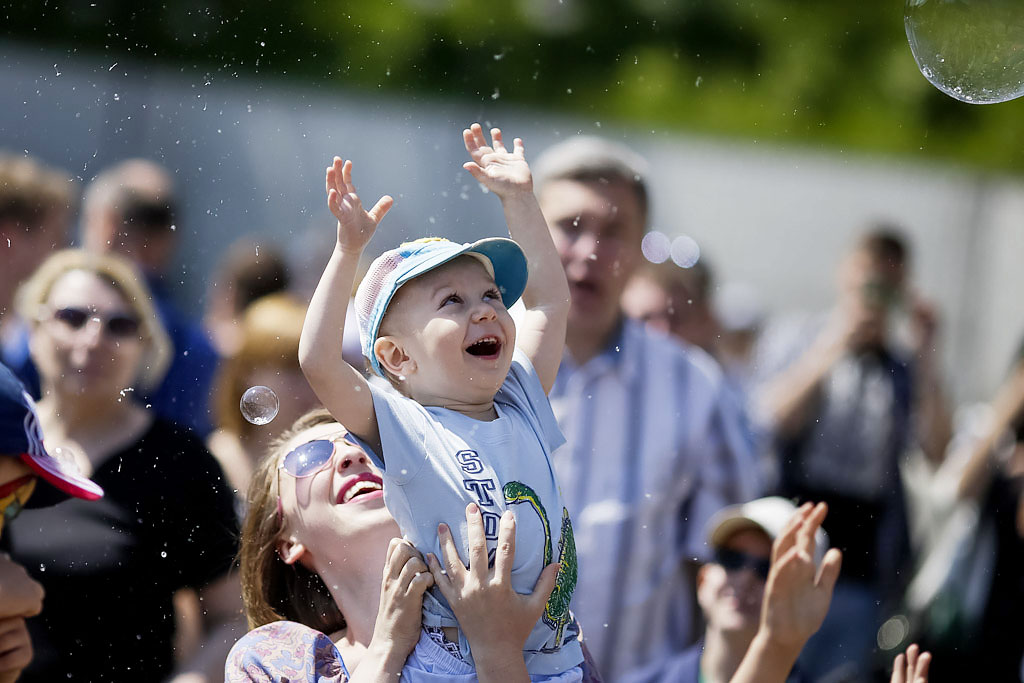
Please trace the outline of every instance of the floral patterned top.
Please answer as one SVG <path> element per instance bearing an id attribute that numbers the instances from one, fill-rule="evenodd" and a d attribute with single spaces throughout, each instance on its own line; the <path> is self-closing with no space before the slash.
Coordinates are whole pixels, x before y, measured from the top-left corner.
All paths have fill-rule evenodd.
<path id="1" fill-rule="evenodd" d="M 340 653 L 328 636 L 316 630 L 295 622 L 287 621 L 278 621 L 260 627 L 249 632 L 234 645 L 228 656 L 225 667 L 225 683 L 348 683 L 349 673 L 345 666 Z"/>
<path id="2" fill-rule="evenodd" d="M 249 632 L 234 645 L 227 658 L 225 669 L 225 683 L 348 683 L 350 675 L 337 648 L 327 635 L 296 622 L 278 620 Z M 587 650 L 583 646 L 583 683 L 603 683 Z"/>

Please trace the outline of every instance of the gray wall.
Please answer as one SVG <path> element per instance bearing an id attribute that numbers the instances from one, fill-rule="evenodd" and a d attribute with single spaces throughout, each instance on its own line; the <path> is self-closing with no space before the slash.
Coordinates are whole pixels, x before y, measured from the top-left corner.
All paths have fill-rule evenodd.
<path id="1" fill-rule="evenodd" d="M 364 198 L 391 192 L 398 203 L 369 250 L 379 250 L 407 238 L 436 233 L 463 240 L 503 231 L 500 207 L 460 167 L 465 158 L 459 131 L 471 121 L 492 122 L 527 141 L 528 155 L 581 130 L 624 140 L 651 162 L 654 201 L 653 228 L 696 238 L 722 281 L 742 280 L 757 286 L 773 311 L 823 308 L 831 301 L 833 270 L 840 253 L 867 220 L 886 217 L 904 225 L 915 246 L 915 275 L 921 291 L 938 302 L 946 325 L 946 361 L 958 400 L 977 399 L 992 393 L 1024 328 L 1024 306 L 1018 297 L 1024 278 L 1016 263 L 1023 253 L 1024 183 L 1021 179 L 916 162 L 912 159 L 882 159 L 833 150 L 781 148 L 756 140 L 725 142 L 556 117 L 543 112 L 513 108 L 489 97 L 480 105 L 349 92 L 335 86 L 303 86 L 272 79 L 247 79 L 185 67 L 179 70 L 0 42 L 0 147 L 28 152 L 87 181 L 100 169 L 130 155 L 158 160 L 176 172 L 184 202 L 178 271 L 183 305 L 198 311 L 211 270 L 226 247 L 238 237 L 253 233 L 312 263 L 301 275 L 314 279 L 333 238 L 333 224 L 324 204 L 323 172 L 334 153 L 356 160 L 356 182 Z"/>

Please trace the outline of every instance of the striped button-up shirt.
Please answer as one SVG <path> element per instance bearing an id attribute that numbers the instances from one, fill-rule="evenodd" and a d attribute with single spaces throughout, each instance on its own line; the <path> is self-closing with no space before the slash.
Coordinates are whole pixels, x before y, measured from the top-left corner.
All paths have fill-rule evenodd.
<path id="1" fill-rule="evenodd" d="M 628 320 L 623 323 L 612 347 L 580 367 L 566 353 L 549 399 L 568 442 L 554 454 L 556 474 L 573 521 L 580 571 L 572 607 L 583 629 L 585 640 L 606 680 L 617 680 L 626 672 L 680 652 L 697 637 L 692 628 L 695 600 L 687 560 L 706 558 L 705 525 L 712 514 L 725 505 L 755 498 L 759 491 L 759 472 L 734 399 L 725 387 L 720 369 L 707 355 Z"/>

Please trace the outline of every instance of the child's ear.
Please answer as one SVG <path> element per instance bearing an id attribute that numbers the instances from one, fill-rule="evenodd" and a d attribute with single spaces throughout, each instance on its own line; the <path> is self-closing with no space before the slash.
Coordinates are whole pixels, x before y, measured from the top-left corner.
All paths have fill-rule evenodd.
<path id="1" fill-rule="evenodd" d="M 382 368 L 392 376 L 405 377 L 412 375 L 416 369 L 416 363 L 407 353 L 398 339 L 392 336 L 386 335 L 378 338 L 374 343 L 374 352 Z"/>
<path id="2" fill-rule="evenodd" d="M 290 537 L 277 539 L 277 552 L 279 556 L 286 564 L 291 565 L 301 560 L 305 556 L 306 552 L 304 545 L 293 536 L 288 536 Z"/>

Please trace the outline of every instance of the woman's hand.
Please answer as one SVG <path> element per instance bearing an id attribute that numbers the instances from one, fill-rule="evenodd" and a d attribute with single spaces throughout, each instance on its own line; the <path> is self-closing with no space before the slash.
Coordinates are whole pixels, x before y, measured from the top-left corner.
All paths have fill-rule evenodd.
<path id="1" fill-rule="evenodd" d="M 438 532 L 444 563 L 443 567 L 431 553 L 427 559 L 436 584 L 454 612 L 462 632 L 469 641 L 480 680 L 511 680 L 518 677 L 528 680 L 522 653 L 526 640 L 541 614 L 554 586 L 559 564 L 550 564 L 543 570 L 532 593 L 528 595 L 519 594 L 512 588 L 511 573 L 515 553 L 516 525 L 514 512 L 508 511 L 502 514 L 493 568 L 488 566 L 488 553 L 482 517 L 478 505 L 471 503 L 466 507 L 469 553 L 469 567 L 464 566 L 447 525 L 439 525 Z"/>
<path id="2" fill-rule="evenodd" d="M 364 210 L 352 180 L 352 161 L 335 157 L 332 166 L 326 170 L 326 185 L 328 205 L 332 213 L 338 220 L 337 233 L 337 244 L 345 252 L 360 253 L 373 235 L 380 221 L 393 205 L 394 201 L 389 195 L 383 195 L 369 211 Z"/>
<path id="3" fill-rule="evenodd" d="M 423 595 L 434 583 L 434 579 L 418 551 L 406 540 L 395 538 L 390 542 L 384 568 L 379 609 L 369 650 L 371 655 L 377 659 L 383 670 L 389 673 L 399 673 L 420 637 Z"/>
<path id="4" fill-rule="evenodd" d="M 931 661 L 931 654 L 927 652 L 920 652 L 918 645 L 912 644 L 907 649 L 905 655 L 901 653 L 896 657 L 890 683 L 928 683 L 928 672 Z"/>

